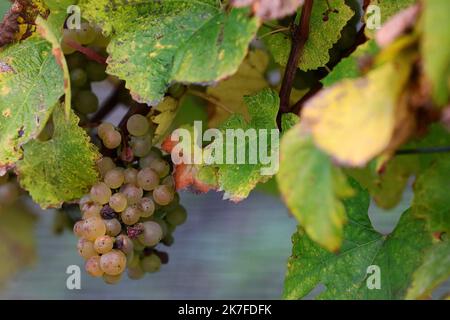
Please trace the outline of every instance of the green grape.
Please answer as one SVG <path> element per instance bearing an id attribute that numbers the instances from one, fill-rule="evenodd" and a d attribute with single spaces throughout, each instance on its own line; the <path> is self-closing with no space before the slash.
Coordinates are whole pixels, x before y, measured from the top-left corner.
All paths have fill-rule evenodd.
<path id="1" fill-rule="evenodd" d="M 148 198 L 149 197 L 145 197 L 141 199 L 140 206 L 142 212 L 141 213 L 141 217 L 146 218 L 152 216 L 155 210 L 155 204 L 152 199 Z"/>
<path id="2" fill-rule="evenodd" d="M 169 232 L 168 224 L 161 218 L 159 217 L 154 217 L 150 220 L 157 223 L 160 225 L 162 232 L 162 238 L 164 238 Z"/>
<path id="3" fill-rule="evenodd" d="M 83 221 L 82 230 L 83 228 L 83 235 L 87 240 L 91 241 L 95 241 L 95 239 L 106 234 L 106 226 L 102 219 L 100 218 L 92 217 L 94 218 L 88 218 L 84 220 Z"/>
<path id="4" fill-rule="evenodd" d="M 134 280 L 138 280 L 144 277 L 145 275 L 145 273 L 140 266 L 139 264 L 138 266 L 132 267 L 128 267 L 127 270 L 127 274 L 130 279 Z"/>
<path id="5" fill-rule="evenodd" d="M 111 158 L 107 157 L 102 157 L 97 163 L 97 167 L 102 177 L 104 177 L 107 172 L 115 168 L 116 166 Z"/>
<path id="6" fill-rule="evenodd" d="M 162 243 L 167 246 L 169 246 L 173 245 L 174 241 L 174 237 L 170 233 L 168 234 L 163 238 Z"/>
<path id="7" fill-rule="evenodd" d="M 149 154 L 146 156 L 140 159 L 139 164 L 141 169 L 142 168 L 150 167 L 153 161 L 161 159 L 162 155 L 159 150 L 160 149 L 152 148 Z"/>
<path id="8" fill-rule="evenodd" d="M 73 70 L 70 72 L 71 85 L 74 87 L 82 87 L 86 84 L 87 80 L 87 75 L 85 71 L 82 69 L 78 68 Z"/>
<path id="9" fill-rule="evenodd" d="M 103 205 L 108 203 L 110 198 L 112 194 L 111 190 L 105 183 L 101 182 L 100 182 L 96 184 L 91 188 L 90 195 L 91 199 L 96 202 Z"/>
<path id="10" fill-rule="evenodd" d="M 101 236 L 95 239 L 94 244 L 94 248 L 98 254 L 104 254 L 110 252 L 113 248 L 114 242 L 114 238 L 110 237 L 112 236 L 105 235 L 103 236 Z"/>
<path id="11" fill-rule="evenodd" d="M 143 189 L 135 186 L 136 185 L 127 184 L 121 188 L 121 192 L 127 197 L 128 205 L 133 205 L 139 203 L 141 198 L 143 197 Z"/>
<path id="12" fill-rule="evenodd" d="M 179 206 L 178 208 L 172 211 L 168 212 L 165 218 L 168 223 L 176 226 L 181 225 L 185 223 L 187 219 L 187 213 L 185 209 L 183 207 Z"/>
<path id="13" fill-rule="evenodd" d="M 105 173 L 104 181 L 107 186 L 112 189 L 116 189 L 121 187 L 124 182 L 125 177 L 124 176 L 124 170 L 121 168 L 117 168 L 117 167 Z"/>
<path id="14" fill-rule="evenodd" d="M 70 56 L 66 57 L 66 61 L 70 70 L 73 70 L 79 68 L 85 68 L 87 61 L 86 56 L 83 54 L 79 52 L 74 52 L 76 53 L 69 55 Z"/>
<path id="15" fill-rule="evenodd" d="M 127 255 L 127 256 L 133 252 L 134 252 L 134 244 L 133 242 L 127 235 L 121 234 L 116 239 L 117 248 Z"/>
<path id="16" fill-rule="evenodd" d="M 150 273 L 158 272 L 161 266 L 161 261 L 159 257 L 155 254 L 151 254 L 151 255 L 144 257 L 141 261 L 140 265 L 143 271 Z"/>
<path id="17" fill-rule="evenodd" d="M 74 30 L 64 29 L 63 32 L 63 37 L 61 44 L 61 48 L 63 52 L 65 55 L 69 55 L 75 52 L 77 50 L 67 44 L 66 41 L 67 40 L 77 41 L 76 38 L 76 31 Z"/>
<path id="18" fill-rule="evenodd" d="M 80 44 L 85 45 L 92 43 L 96 38 L 97 34 L 96 35 L 96 30 L 88 23 L 86 22 L 81 24 L 81 29 L 76 31 L 76 39 Z"/>
<path id="19" fill-rule="evenodd" d="M 89 61 L 86 66 L 87 78 L 92 82 L 97 82 L 105 80 L 107 78 L 106 69 L 106 65 L 98 63 L 93 61 Z"/>
<path id="20" fill-rule="evenodd" d="M 128 131 L 131 135 L 136 136 L 136 137 L 145 135 L 149 130 L 149 128 L 150 128 L 148 119 L 144 116 L 143 115 L 135 114 L 128 119 L 127 126 Z"/>
<path id="21" fill-rule="evenodd" d="M 148 135 L 146 135 L 142 137 L 132 137 L 130 143 L 133 152 L 135 156 L 140 157 L 144 157 L 148 155 L 150 153 L 152 145 L 152 138 Z"/>
<path id="22" fill-rule="evenodd" d="M 101 30 L 98 30 L 97 32 L 97 36 L 95 40 L 94 39 L 94 44 L 99 47 L 102 48 L 106 48 L 110 42 L 110 40 L 109 38 L 104 36 L 101 32 Z"/>
<path id="23" fill-rule="evenodd" d="M 168 205 L 174 198 L 174 193 L 173 189 L 172 189 L 166 185 L 160 185 L 153 190 L 153 200 L 154 200 L 156 204 L 163 206 Z"/>
<path id="24" fill-rule="evenodd" d="M 107 220 L 103 220 L 104 223 L 106 228 L 106 234 L 113 237 L 118 235 L 121 231 L 122 230 L 122 226 L 118 219 L 108 219 Z"/>
<path id="25" fill-rule="evenodd" d="M 121 135 L 118 131 L 114 130 L 110 131 L 105 132 L 105 134 L 102 140 L 103 143 L 106 148 L 111 149 L 115 149 L 121 145 L 122 139 Z"/>
<path id="26" fill-rule="evenodd" d="M 142 252 L 145 248 L 145 246 L 141 241 L 136 239 L 132 239 L 133 244 L 134 248 L 134 250 L 138 252 Z"/>
<path id="27" fill-rule="evenodd" d="M 103 279 L 105 283 L 112 285 L 116 284 L 120 282 L 122 277 L 122 274 L 114 275 L 109 275 L 105 273 L 103 276 Z"/>
<path id="28" fill-rule="evenodd" d="M 151 221 L 147 221 L 142 223 L 144 230 L 142 234 L 138 237 L 140 242 L 146 246 L 154 246 L 158 244 L 162 238 L 163 236 L 163 231 L 161 227 L 157 222 Z"/>
<path id="29" fill-rule="evenodd" d="M 126 209 L 127 205 L 127 199 L 125 195 L 121 193 L 114 193 L 116 194 L 112 195 L 109 201 L 109 204 L 110 206 L 114 211 L 119 213 L 124 211 Z"/>
<path id="30" fill-rule="evenodd" d="M 123 223 L 127 225 L 132 225 L 136 224 L 139 220 L 141 216 L 141 212 L 137 206 L 129 206 L 131 207 L 127 207 L 124 212 L 121 213 L 121 218 Z"/>
<path id="31" fill-rule="evenodd" d="M 86 260 L 94 256 L 96 256 L 98 255 L 94 248 L 94 245 L 92 241 L 88 241 L 87 239 L 81 238 L 80 240 L 79 238 L 77 245 L 78 254 Z"/>
<path id="32" fill-rule="evenodd" d="M 119 250 L 114 249 L 109 252 L 105 254 L 102 255 L 100 259 L 100 266 L 103 271 L 105 274 L 114 276 L 117 275 L 121 274 L 125 269 L 126 265 L 126 259 L 127 261 L 125 254 Z"/>
<path id="33" fill-rule="evenodd" d="M 104 273 L 100 266 L 100 257 L 98 256 L 92 256 L 86 261 L 85 265 L 85 269 L 88 273 L 89 274 L 94 277 L 102 277 Z"/>
<path id="34" fill-rule="evenodd" d="M 168 176 L 163 179 L 161 184 L 163 185 L 167 185 L 169 187 L 173 189 L 175 189 L 175 181 L 173 177 L 172 176 Z"/>
<path id="35" fill-rule="evenodd" d="M 126 168 L 124 172 L 124 183 L 127 184 L 137 184 L 137 180 L 138 170 L 137 170 L 133 168 Z"/>
<path id="36" fill-rule="evenodd" d="M 74 224 L 73 229 L 73 231 L 76 237 L 80 238 L 83 237 L 84 234 L 83 229 L 83 221 L 78 221 Z"/>
<path id="37" fill-rule="evenodd" d="M 151 169 L 149 168 L 145 168 L 141 170 L 140 170 L 137 176 L 137 185 L 143 189 L 143 190 L 148 191 L 154 190 L 159 184 L 159 177 L 157 173 Z"/>
<path id="38" fill-rule="evenodd" d="M 82 208 L 83 218 L 84 219 L 90 218 L 93 217 L 100 217 L 100 214 L 102 207 L 100 204 L 92 202 L 87 202 L 89 203 L 84 204 Z"/>
<path id="39" fill-rule="evenodd" d="M 83 114 L 90 114 L 96 112 L 99 106 L 99 101 L 97 97 L 92 91 L 88 90 L 81 90 L 75 97 L 74 95 L 73 105 L 76 110 Z"/>
<path id="40" fill-rule="evenodd" d="M 171 211 L 177 209 L 180 203 L 180 198 L 179 194 L 175 192 L 173 200 L 166 206 L 164 206 L 164 209 L 167 211 Z"/>
<path id="41" fill-rule="evenodd" d="M 149 168 L 153 169 L 161 178 L 166 177 L 170 172 L 170 166 L 167 162 L 162 159 L 155 159 L 155 160 L 151 162 Z"/>
<path id="42" fill-rule="evenodd" d="M 114 131 L 115 129 L 114 125 L 110 123 L 106 122 L 104 122 L 98 126 L 97 131 L 97 135 L 101 138 L 99 139 L 104 139 L 106 133 L 110 131 Z"/>

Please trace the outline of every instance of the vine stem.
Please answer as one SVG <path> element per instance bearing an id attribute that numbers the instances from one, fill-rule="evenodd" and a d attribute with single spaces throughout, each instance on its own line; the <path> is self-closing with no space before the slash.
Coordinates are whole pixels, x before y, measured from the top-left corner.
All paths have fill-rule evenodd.
<path id="1" fill-rule="evenodd" d="M 292 91 L 293 83 L 303 49 L 309 36 L 311 14 L 314 0 L 306 0 L 302 9 L 299 25 L 294 24 L 293 29 L 294 27 L 292 38 L 292 45 L 281 88 L 280 93 L 280 107 L 277 120 L 279 125 L 281 121 L 281 114 L 290 112 L 290 96 Z"/>
<path id="2" fill-rule="evenodd" d="M 443 147 L 437 147 L 423 148 L 419 148 L 405 149 L 396 151 L 396 155 L 405 155 L 424 154 L 431 154 L 442 153 L 446 153 L 450 152 L 450 146 L 447 146 Z"/>
<path id="3" fill-rule="evenodd" d="M 106 65 L 106 58 L 90 48 L 82 46 L 82 45 L 75 41 L 71 39 L 65 39 L 64 42 L 69 46 L 85 55 L 88 59 L 92 60 L 101 64 Z"/>

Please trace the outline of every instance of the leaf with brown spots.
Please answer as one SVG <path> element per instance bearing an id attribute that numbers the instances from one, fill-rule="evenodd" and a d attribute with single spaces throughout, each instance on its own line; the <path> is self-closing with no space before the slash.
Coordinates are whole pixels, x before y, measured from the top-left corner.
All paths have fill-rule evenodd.
<path id="1" fill-rule="evenodd" d="M 63 73 L 52 53 L 52 45 L 45 40 L 35 35 L 23 41 L 7 47 L 0 52 L 0 64 L 1 68 L 0 75 L 0 176 L 8 168 L 13 167 L 15 162 L 21 158 L 22 154 L 21 146 L 37 136 L 44 127 L 53 110 L 54 106 L 63 93 Z"/>

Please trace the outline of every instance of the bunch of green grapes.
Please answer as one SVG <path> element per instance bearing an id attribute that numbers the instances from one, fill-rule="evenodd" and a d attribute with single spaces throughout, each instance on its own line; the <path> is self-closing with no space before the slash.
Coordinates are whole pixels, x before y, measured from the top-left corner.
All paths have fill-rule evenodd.
<path id="1" fill-rule="evenodd" d="M 66 58 L 70 73 L 72 96 L 72 104 L 81 120 L 85 120 L 88 115 L 97 112 L 99 105 L 99 101 L 96 95 L 92 92 L 91 83 L 105 80 L 107 78 L 106 69 L 106 65 L 89 59 L 82 53 L 77 51 L 69 44 L 74 42 L 78 44 L 86 47 L 102 56 L 106 55 L 105 49 L 108 44 L 108 39 L 104 37 L 99 29 L 90 25 L 88 22 L 83 22 L 79 30 L 73 30 L 65 29 L 63 33 L 63 37 L 61 45 Z"/>
<path id="2" fill-rule="evenodd" d="M 15 202 L 19 197 L 21 193 L 21 190 L 17 181 L 16 177 L 7 173 L 0 177 L 0 209 L 11 205 L 15 203 Z"/>
<path id="3" fill-rule="evenodd" d="M 167 262 L 167 256 L 155 248 L 161 243 L 168 246 L 173 243 L 173 233 L 176 227 L 184 223 L 187 217 L 186 211 L 179 203 L 179 197 L 175 190 L 174 181 L 171 174 L 171 166 L 164 158 L 160 150 L 152 146 L 153 130 L 148 119 L 141 115 L 132 115 L 127 122 L 127 130 L 130 137 L 125 144 L 119 130 L 109 123 L 103 123 L 98 128 L 98 135 L 106 148 L 116 150 L 118 155 L 121 154 L 121 148 L 130 148 L 133 154 L 130 161 L 118 167 L 111 157 L 103 157 L 98 163 L 98 168 L 103 180 L 92 186 L 89 194 L 82 198 L 79 205 L 82 213 L 82 219 L 74 224 L 74 233 L 79 237 L 78 252 L 86 260 L 85 269 L 91 276 L 103 278 L 106 283 L 113 284 L 119 282 L 125 270 L 131 279 L 139 279 L 146 273 L 152 273 L 158 271 L 163 263 Z"/>

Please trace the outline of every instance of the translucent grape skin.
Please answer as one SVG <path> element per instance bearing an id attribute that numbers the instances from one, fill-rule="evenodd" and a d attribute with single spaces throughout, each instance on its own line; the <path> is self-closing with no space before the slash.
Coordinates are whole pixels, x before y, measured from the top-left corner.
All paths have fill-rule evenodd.
<path id="1" fill-rule="evenodd" d="M 70 73 L 71 84 L 74 86 L 81 88 L 82 87 L 86 84 L 87 80 L 87 75 L 85 71 L 83 69 L 77 68 L 78 69 L 71 70 Z"/>
<path id="2" fill-rule="evenodd" d="M 136 157 L 143 157 L 147 156 L 150 152 L 152 147 L 152 137 L 151 137 L 147 135 L 146 136 L 140 137 L 132 137 L 130 142 L 133 152 Z"/>
<path id="3" fill-rule="evenodd" d="M 100 266 L 100 256 L 92 256 L 86 261 L 85 265 L 85 269 L 88 273 L 89 274 L 94 277 L 102 277 L 104 273 Z"/>
<path id="4" fill-rule="evenodd" d="M 122 234 L 123 235 L 119 235 L 116 239 L 116 243 L 119 250 L 120 250 L 127 255 L 127 256 L 133 252 L 134 248 L 134 244 L 132 240 L 126 235 Z"/>
<path id="5" fill-rule="evenodd" d="M 141 170 L 140 170 L 137 176 L 137 182 L 138 186 L 142 188 L 143 190 L 148 191 L 154 190 L 159 184 L 159 175 L 153 170 L 149 168 L 145 168 Z"/>
<path id="6" fill-rule="evenodd" d="M 102 221 L 105 223 L 106 229 L 106 234 L 113 237 L 117 236 L 121 231 L 122 227 L 120 222 L 116 219 L 110 219 Z"/>
<path id="7" fill-rule="evenodd" d="M 97 167 L 102 177 L 104 177 L 107 172 L 115 168 L 116 166 L 111 158 L 107 157 L 102 157 L 97 163 Z"/>
<path id="8" fill-rule="evenodd" d="M 137 170 L 133 168 L 126 168 L 124 172 L 124 179 L 126 184 L 137 184 L 137 180 L 138 170 Z"/>
<path id="9" fill-rule="evenodd" d="M 79 238 L 83 237 L 84 232 L 83 231 L 83 221 L 78 221 L 74 224 L 73 229 L 73 231 L 75 235 Z"/>
<path id="10" fill-rule="evenodd" d="M 139 203 L 141 198 L 143 197 L 143 189 L 130 184 L 127 184 L 121 188 L 121 192 L 127 197 L 128 205 L 133 205 Z"/>
<path id="11" fill-rule="evenodd" d="M 139 235 L 139 241 L 143 244 L 147 246 L 154 246 L 158 244 L 162 238 L 163 236 L 163 231 L 160 225 L 157 223 L 153 221 L 146 221 L 148 222 L 143 222 L 142 224 L 144 228 L 143 234 Z"/>
<path id="12" fill-rule="evenodd" d="M 107 122 L 104 122 L 98 126 L 97 130 L 97 134 L 102 140 L 104 137 L 106 132 L 110 131 L 115 130 L 115 128 L 112 124 Z"/>
<path id="13" fill-rule="evenodd" d="M 161 261 L 159 257 L 155 254 L 151 254 L 151 255 L 145 257 L 141 260 L 140 265 L 143 271 L 150 273 L 158 272 L 161 266 Z"/>
<path id="14" fill-rule="evenodd" d="M 121 213 L 122 222 L 126 224 L 127 225 L 132 225 L 136 224 L 139 220 L 141 216 L 141 212 L 137 206 L 131 206 L 127 208 L 126 207 L 125 211 Z"/>
<path id="15" fill-rule="evenodd" d="M 110 252 L 113 248 L 114 243 L 114 239 L 111 237 L 107 235 L 102 236 L 97 238 L 96 239 L 94 243 L 94 249 L 100 254 L 104 254 Z"/>
<path id="16" fill-rule="evenodd" d="M 143 197 L 145 198 L 142 198 L 140 203 L 141 213 L 141 217 L 146 218 L 151 217 L 153 214 L 155 210 L 155 205 L 152 199 L 147 197 Z"/>
<path id="17" fill-rule="evenodd" d="M 100 265 L 102 270 L 108 275 L 114 276 L 120 274 L 125 270 L 126 264 L 127 259 L 124 253 L 118 250 L 113 249 L 113 250 L 101 256 L 100 261 Z"/>
<path id="18" fill-rule="evenodd" d="M 145 275 L 145 273 L 140 266 L 139 264 L 138 266 L 132 267 L 128 267 L 127 270 L 127 274 L 130 279 L 134 280 L 138 280 L 144 277 Z"/>
<path id="19" fill-rule="evenodd" d="M 115 149 L 120 146 L 121 142 L 122 142 L 122 138 L 121 134 L 117 131 L 115 130 L 111 130 L 113 131 L 109 131 L 105 132 L 104 136 L 102 140 L 103 143 L 105 147 L 112 150 L 113 149 Z"/>
<path id="20" fill-rule="evenodd" d="M 83 220 L 82 231 L 83 229 L 83 235 L 87 240 L 91 241 L 95 241 L 95 239 L 106 234 L 106 228 L 105 224 L 101 218 L 97 218 L 93 217 L 95 218 L 90 218 Z"/>
<path id="21" fill-rule="evenodd" d="M 82 238 L 78 240 L 77 246 L 78 252 L 80 256 L 87 260 L 88 259 L 94 256 L 96 256 L 98 255 L 95 249 L 94 248 L 94 243 L 83 238 Z"/>
<path id="22" fill-rule="evenodd" d="M 87 202 L 89 203 L 84 204 L 82 208 L 81 208 L 83 215 L 83 219 L 85 219 L 95 217 L 100 217 L 100 214 L 102 207 L 100 204 L 92 202 Z"/>
<path id="23" fill-rule="evenodd" d="M 109 203 L 110 206 L 114 211 L 119 213 L 124 211 L 126 208 L 128 203 L 125 195 L 121 193 L 116 193 L 110 198 Z"/>
<path id="24" fill-rule="evenodd" d="M 103 277 L 104 282 L 108 284 L 112 285 L 116 284 L 120 282 L 122 277 L 122 274 L 114 275 L 114 276 L 112 275 L 104 274 Z"/>
<path id="25" fill-rule="evenodd" d="M 101 182 L 100 182 L 96 184 L 91 188 L 90 195 L 91 199 L 96 202 L 103 205 L 108 203 L 110 198 L 112 194 L 111 190 L 105 183 Z"/>
<path id="26" fill-rule="evenodd" d="M 174 198 L 174 192 L 171 188 L 166 185 L 159 185 L 153 192 L 153 198 L 155 202 L 156 203 L 162 206 L 165 206 L 169 204 Z"/>
<path id="27" fill-rule="evenodd" d="M 104 181 L 107 186 L 112 189 L 117 189 L 121 187 L 124 182 L 125 176 L 124 178 L 124 173 L 122 168 L 117 168 L 117 167 L 105 173 Z"/>
<path id="28" fill-rule="evenodd" d="M 149 124 L 148 119 L 144 116 L 143 115 L 135 114 L 128 119 L 127 125 L 127 129 L 130 134 L 137 137 L 145 135 L 149 130 Z"/>

